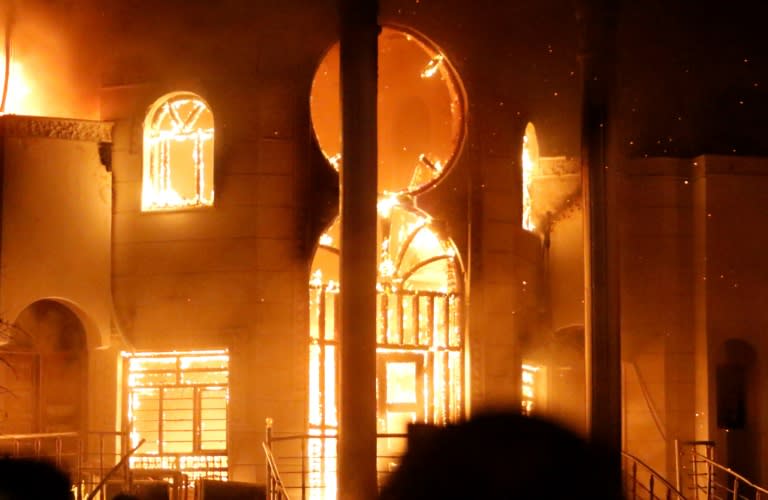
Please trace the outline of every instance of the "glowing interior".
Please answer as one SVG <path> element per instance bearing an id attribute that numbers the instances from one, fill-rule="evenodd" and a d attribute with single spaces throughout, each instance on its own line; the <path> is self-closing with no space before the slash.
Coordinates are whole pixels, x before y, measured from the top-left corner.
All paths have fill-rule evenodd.
<path id="1" fill-rule="evenodd" d="M 144 125 L 144 167 L 142 191 L 142 210 L 148 211 L 213 205 L 213 179 L 214 126 L 212 112 L 204 101 L 191 93 L 176 93 L 162 99 L 150 110 Z"/>
<path id="2" fill-rule="evenodd" d="M 377 285 L 377 408 L 379 433 L 404 433 L 408 423 L 416 421 L 443 424 L 459 419 L 464 413 L 464 341 L 462 313 L 461 271 L 454 245 L 435 231 L 429 217 L 414 209 L 405 207 L 389 198 L 379 204 L 379 277 Z M 337 221 L 323 236 L 313 262 L 310 284 L 310 350 L 309 415 L 310 433 L 319 437 L 311 440 L 309 484 L 313 488 L 325 488 L 325 494 L 318 493 L 319 497 L 332 498 L 335 491 L 335 437 L 337 433 L 337 363 L 338 333 L 335 319 L 339 305 L 338 257 L 339 225 Z M 379 442 L 379 456 L 402 454 L 402 440 L 386 439 Z"/>
<path id="3" fill-rule="evenodd" d="M 533 172 L 537 169 L 539 158 L 538 143 L 535 130 L 533 124 L 529 123 L 525 130 L 525 134 L 523 138 L 522 155 L 522 226 L 525 230 L 532 231 L 536 228 L 532 215 L 532 198 L 531 193 Z"/>
<path id="4" fill-rule="evenodd" d="M 522 371 L 521 398 L 522 413 L 526 415 L 531 415 L 536 409 L 536 405 L 537 395 L 536 390 L 539 380 L 541 368 L 538 366 L 527 364 L 522 364 Z"/>
<path id="5" fill-rule="evenodd" d="M 395 29 L 384 27 L 379 37 L 378 128 L 379 192 L 420 192 L 437 182 L 446 172 L 463 136 L 464 112 L 457 78 L 443 54 L 427 43 L 410 34 Z M 314 130 L 321 148 L 331 164 L 338 169 L 343 162 L 341 155 L 341 124 L 339 78 L 339 45 L 335 44 L 328 52 L 318 67 L 311 90 L 311 114 Z"/>
<path id="6" fill-rule="evenodd" d="M 204 351 L 200 352 L 183 352 L 124 354 L 127 398 L 127 421 L 131 447 L 137 446 L 142 438 L 146 441 L 130 459 L 131 467 L 174 469 L 186 473 L 191 480 L 201 477 L 227 479 L 227 422 L 229 357 L 226 351 Z"/>

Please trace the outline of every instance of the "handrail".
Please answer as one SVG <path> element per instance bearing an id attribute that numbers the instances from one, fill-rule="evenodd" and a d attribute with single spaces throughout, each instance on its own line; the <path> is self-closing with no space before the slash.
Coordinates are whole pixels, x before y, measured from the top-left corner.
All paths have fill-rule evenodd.
<path id="1" fill-rule="evenodd" d="M 271 436 L 271 442 L 288 441 L 302 439 L 320 438 L 325 439 L 338 439 L 338 434 L 323 434 L 301 433 L 297 433 L 295 434 L 286 434 L 279 436 Z M 376 435 L 377 439 L 394 438 L 407 438 L 407 433 L 377 433 Z"/>
<path id="2" fill-rule="evenodd" d="M 334 495 L 336 488 L 336 455 L 334 451 L 338 438 L 337 429 L 313 429 L 309 432 L 301 433 L 285 433 L 275 436 L 273 430 L 273 419 L 267 418 L 263 446 L 266 457 L 267 496 L 268 500 L 282 500 L 288 497 L 288 491 L 295 498 L 304 499 L 317 496 Z M 377 478 L 380 486 L 396 467 L 402 454 L 407 447 L 407 433 L 377 433 L 377 440 L 382 440 L 377 447 Z M 280 461 L 280 475 L 275 477 L 278 461 Z"/>
<path id="3" fill-rule="evenodd" d="M 270 448 L 266 443 L 262 443 L 270 473 L 268 480 L 274 483 L 269 485 L 270 497 L 276 493 L 286 500 L 290 500 L 289 496 L 279 473 L 274 457 Z M 275 491 L 271 488 L 274 486 L 278 489 Z"/>
<path id="4" fill-rule="evenodd" d="M 758 500 L 763 494 L 768 495 L 768 490 L 753 483 L 749 480 L 731 469 L 716 462 L 696 451 L 692 449 L 691 454 L 696 457 L 696 459 L 708 464 L 710 466 L 724 472 L 741 482 L 754 489 L 757 494 Z M 734 482 L 734 491 L 728 490 L 735 496 L 732 498 L 738 498 L 738 483 Z"/>
<path id="5" fill-rule="evenodd" d="M 136 446 L 126 452 L 126 454 L 121 457 L 120 461 L 111 468 L 104 476 L 95 488 L 87 495 L 87 500 L 92 500 L 96 495 L 104 486 L 111 477 L 125 464 L 126 460 L 130 458 L 144 443 L 145 439 L 142 438 Z"/>
<path id="6" fill-rule="evenodd" d="M 632 462 L 631 476 L 632 482 L 630 491 L 625 492 L 627 496 L 627 500 L 631 500 L 638 498 L 637 487 L 638 485 L 647 491 L 651 500 L 655 499 L 676 500 L 685 500 L 685 496 L 672 484 L 642 460 L 628 452 L 621 450 L 622 457 Z M 648 485 L 646 486 L 638 481 L 637 470 L 638 464 L 648 473 Z M 656 495 L 655 491 L 657 483 L 661 483 L 662 489 L 667 492 L 662 496 Z"/>
<path id="7" fill-rule="evenodd" d="M 58 433 L 39 433 L 17 434 L 0 434 L 0 441 L 7 440 L 41 439 L 53 438 L 74 437 L 80 437 L 80 433 L 76 432 L 62 432 Z"/>

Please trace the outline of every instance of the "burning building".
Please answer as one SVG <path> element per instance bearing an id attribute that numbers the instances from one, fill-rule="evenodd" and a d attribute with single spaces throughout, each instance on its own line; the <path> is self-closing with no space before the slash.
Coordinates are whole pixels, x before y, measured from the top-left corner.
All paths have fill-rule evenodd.
<path id="1" fill-rule="evenodd" d="M 0 432 L 15 442 L 40 434 L 76 435 L 84 447 L 77 470 L 94 484 L 123 455 L 132 469 L 178 481 L 180 477 L 264 483 L 268 460 L 261 444 L 269 440 L 286 484 L 331 497 L 335 486 L 339 399 L 339 227 L 339 171 L 343 171 L 336 2 L 122 2 L 111 4 L 83 2 L 15 2 L 7 7 L 4 108 L 0 123 L 2 174 L 0 304 L 4 325 Z M 382 0 L 379 43 L 376 389 L 379 469 L 384 479 L 404 447 L 400 436 L 411 421 L 445 425 L 488 407 L 510 406 L 557 419 L 580 431 L 585 428 L 584 212 L 579 147 L 581 109 L 577 27 L 574 13 L 557 2 L 508 4 Z M 629 7 L 618 22 L 618 87 L 613 140 L 621 309 L 622 446 L 671 480 L 677 475 L 677 442 L 713 441 L 717 458 L 756 480 L 768 479 L 762 438 L 765 392 L 760 381 L 766 269 L 760 236 L 766 161 L 746 117 L 726 146 L 717 128 L 693 125 L 659 145 L 655 138 L 674 129 L 651 112 L 653 92 L 630 56 L 658 53 L 631 37 L 651 22 Z M 688 120 L 707 96 L 704 89 L 673 112 Z M 285 455 L 304 457 L 281 463 Z"/>

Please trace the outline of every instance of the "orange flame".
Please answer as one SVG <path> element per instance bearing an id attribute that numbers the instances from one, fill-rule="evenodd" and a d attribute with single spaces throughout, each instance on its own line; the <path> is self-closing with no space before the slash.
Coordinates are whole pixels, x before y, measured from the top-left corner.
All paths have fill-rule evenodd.
<path id="1" fill-rule="evenodd" d="M 32 115 L 39 114 L 39 110 L 37 104 L 34 99 L 33 85 L 29 78 L 24 74 L 24 68 L 21 62 L 15 60 L 11 60 L 8 78 L 8 87 L 5 105 L 2 114 L 23 114 Z M 4 57 L 0 56 L 0 71 L 4 71 L 5 65 L 5 61 Z M 6 76 L 3 73 L 0 85 L 4 84 Z"/>

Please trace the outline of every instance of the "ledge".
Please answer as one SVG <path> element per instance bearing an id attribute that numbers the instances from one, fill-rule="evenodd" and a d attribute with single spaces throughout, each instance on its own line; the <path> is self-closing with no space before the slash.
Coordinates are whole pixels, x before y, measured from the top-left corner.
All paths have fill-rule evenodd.
<path id="1" fill-rule="evenodd" d="M 0 116 L 0 137 L 31 137 L 102 143 L 111 143 L 113 123 L 99 121 L 44 117 L 13 115 Z"/>

